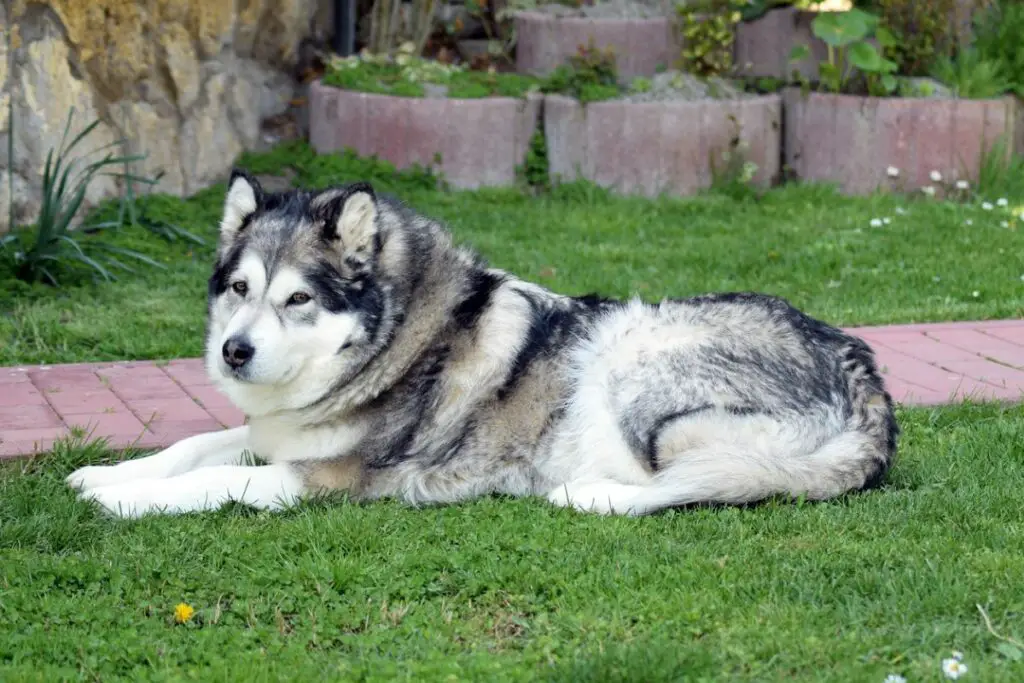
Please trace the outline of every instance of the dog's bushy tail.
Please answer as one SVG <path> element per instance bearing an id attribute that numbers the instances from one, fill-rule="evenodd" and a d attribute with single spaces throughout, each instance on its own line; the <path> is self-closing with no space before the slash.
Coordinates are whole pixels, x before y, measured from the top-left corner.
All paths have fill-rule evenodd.
<path id="1" fill-rule="evenodd" d="M 761 449 L 748 445 L 710 445 L 705 449 L 690 450 L 657 474 L 653 483 L 635 494 L 629 504 L 632 514 L 645 514 L 667 507 L 698 503 L 742 504 L 756 502 L 779 494 L 815 500 L 824 500 L 849 492 L 876 487 L 882 482 L 895 457 L 899 430 L 894 414 L 892 401 L 877 370 L 872 351 L 864 342 L 853 338 L 841 355 L 842 370 L 846 378 L 852 411 L 843 430 L 809 453 L 786 452 L 775 444 L 765 444 Z"/>

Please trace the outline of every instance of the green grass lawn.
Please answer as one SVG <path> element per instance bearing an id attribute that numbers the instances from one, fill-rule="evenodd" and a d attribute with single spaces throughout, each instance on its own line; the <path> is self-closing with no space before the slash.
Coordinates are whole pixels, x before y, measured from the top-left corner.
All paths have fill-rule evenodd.
<path id="1" fill-rule="evenodd" d="M 900 462 L 884 489 L 831 503 L 676 511 L 644 519 L 601 518 L 554 508 L 539 500 L 490 500 L 416 511 L 388 502 L 362 505 L 316 503 L 278 515 L 231 508 L 210 515 L 112 522 L 75 500 L 61 479 L 75 467 L 106 455 L 96 448 L 68 447 L 30 463 L 10 463 L 0 472 L 0 680 L 13 681 L 77 677 L 100 680 L 338 680 L 877 681 L 897 671 L 914 681 L 940 681 L 940 661 L 954 649 L 964 652 L 970 681 L 1024 680 L 1020 654 L 988 634 L 975 604 L 984 606 L 998 632 L 1024 640 L 1024 526 L 1021 519 L 1021 485 L 1024 480 L 1024 409 L 988 407 L 904 411 L 901 416 L 906 433 Z M 182 601 L 198 610 L 192 624 L 174 625 L 173 610 Z"/>
<path id="2" fill-rule="evenodd" d="M 541 501 L 490 498 L 456 506 L 411 510 L 391 501 L 362 505 L 321 501 L 278 515 L 232 507 L 214 514 L 114 522 L 64 488 L 63 477 L 80 465 L 121 457 L 96 444 L 63 443 L 51 455 L 0 465 L 0 680 L 240 680 L 879 681 L 896 672 L 913 681 L 941 681 L 940 661 L 955 649 L 964 652 L 968 681 L 1024 681 L 1024 651 L 988 633 L 976 605 L 983 605 L 999 634 L 1024 641 L 1024 524 L 1020 513 L 1024 476 L 1024 407 L 968 406 L 900 411 L 903 436 L 899 461 L 883 489 L 828 503 L 675 511 L 645 519 L 598 518 L 552 507 Z M 367 176 L 451 224 L 459 237 L 478 246 L 494 263 L 564 292 L 662 297 L 730 288 L 776 292 L 830 323 L 861 324 L 1021 316 L 1024 230 L 1005 210 L 881 197 L 845 199 L 824 188 L 787 188 L 744 202 L 717 194 L 690 200 L 625 200 L 579 185 L 531 199 L 517 191 L 438 193 L 414 173 L 395 176 L 372 164 L 293 149 L 244 160 L 254 171 L 275 172 L 288 162 L 309 185 Z M 200 354 L 211 248 L 171 244 L 133 227 L 116 240 L 162 260 L 167 271 L 144 270 L 111 283 L 71 282 L 59 291 L 0 278 L 0 364 L 188 356 Z M 150 201 L 151 213 L 213 239 L 223 186 L 186 201 L 162 197 Z M 183 601 L 197 610 L 190 624 L 174 624 L 174 608 Z"/>

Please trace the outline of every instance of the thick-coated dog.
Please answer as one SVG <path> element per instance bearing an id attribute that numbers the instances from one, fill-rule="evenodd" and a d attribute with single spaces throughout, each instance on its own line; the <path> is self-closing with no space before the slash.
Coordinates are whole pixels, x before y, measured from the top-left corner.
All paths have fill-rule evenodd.
<path id="1" fill-rule="evenodd" d="M 535 497 L 587 511 L 639 515 L 689 503 L 743 504 L 779 495 L 821 500 L 879 485 L 893 460 L 898 432 L 891 401 L 866 343 L 800 312 L 781 299 L 752 293 L 719 294 L 653 303 L 562 296 L 488 266 L 476 254 L 456 246 L 445 227 L 360 182 L 317 192 L 265 193 L 252 176 L 235 171 L 226 194 L 216 265 L 209 281 L 206 367 L 215 384 L 248 416 L 247 426 L 187 438 L 156 454 L 110 466 L 83 467 L 67 481 L 114 514 L 179 513 L 214 508 L 230 499 L 273 510 L 318 491 L 345 491 L 355 500 L 396 497 L 412 504 L 449 503 L 495 493 Z M 269 464 L 246 465 L 248 452 Z"/>

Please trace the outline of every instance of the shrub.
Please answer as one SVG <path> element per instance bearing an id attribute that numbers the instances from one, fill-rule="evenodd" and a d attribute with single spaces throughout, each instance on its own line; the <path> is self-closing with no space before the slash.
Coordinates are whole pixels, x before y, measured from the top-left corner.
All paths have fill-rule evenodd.
<path id="1" fill-rule="evenodd" d="M 570 57 L 565 64 L 561 65 L 547 77 L 541 86 L 542 92 L 566 94 L 574 97 L 583 103 L 613 98 L 620 92 L 617 82 L 617 68 L 614 48 L 601 49 L 597 47 L 592 38 L 587 45 L 578 45 L 577 54 Z"/>
<path id="2" fill-rule="evenodd" d="M 1000 61 L 983 56 L 976 48 L 961 50 L 954 59 L 946 56 L 939 58 L 932 70 L 933 77 L 950 87 L 956 97 L 979 99 L 999 97 L 1008 91 L 1012 85 L 1003 72 L 1003 66 Z"/>
<path id="3" fill-rule="evenodd" d="M 975 32 L 974 47 L 982 58 L 996 62 L 1000 65 L 1001 72 L 1009 84 L 1009 88 L 1019 96 L 1024 97 L 1024 46 L 1022 42 L 1024 34 L 1024 4 L 1016 0 L 1002 0 L 976 13 L 974 24 Z"/>
<path id="4" fill-rule="evenodd" d="M 939 59 L 952 56 L 956 47 L 956 37 L 952 20 L 955 8 L 955 0 L 877 0 L 876 5 L 882 23 L 897 37 L 897 41 L 885 49 L 885 56 L 897 63 L 899 74 L 906 76 L 926 76 L 935 62 Z"/>
<path id="5" fill-rule="evenodd" d="M 678 11 L 682 20 L 682 34 L 683 42 L 681 66 L 686 71 L 700 77 L 719 77 L 729 72 L 733 65 L 733 45 L 735 37 L 735 27 L 741 18 L 741 13 L 738 9 L 735 0 L 702 0 L 678 6 Z"/>

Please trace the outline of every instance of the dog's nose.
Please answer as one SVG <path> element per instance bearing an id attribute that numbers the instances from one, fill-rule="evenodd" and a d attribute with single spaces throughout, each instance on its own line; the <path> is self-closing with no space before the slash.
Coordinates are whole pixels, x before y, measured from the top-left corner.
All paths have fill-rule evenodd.
<path id="1" fill-rule="evenodd" d="M 255 349 L 248 341 L 240 337 L 232 337 L 223 344 L 222 351 L 223 357 L 226 363 L 234 369 L 238 369 L 245 365 L 253 356 Z"/>

